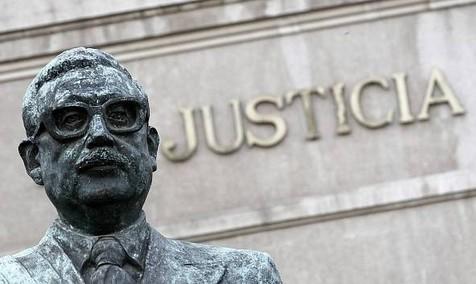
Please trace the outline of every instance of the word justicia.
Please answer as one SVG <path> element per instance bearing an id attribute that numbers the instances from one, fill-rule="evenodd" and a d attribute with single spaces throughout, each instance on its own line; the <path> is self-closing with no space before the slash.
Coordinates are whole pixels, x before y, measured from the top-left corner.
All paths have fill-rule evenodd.
<path id="1" fill-rule="evenodd" d="M 408 94 L 407 77 L 406 73 L 395 73 L 388 78 L 376 76 L 357 83 L 351 90 L 349 95 L 345 95 L 345 87 L 344 83 L 338 83 L 327 89 L 319 87 L 288 92 L 281 96 L 258 96 L 247 101 L 243 107 L 240 101 L 236 99 L 230 101 L 234 125 L 234 140 L 230 143 L 219 143 L 215 129 L 215 121 L 211 105 L 198 108 L 180 108 L 179 112 L 182 118 L 185 132 L 185 145 L 177 148 L 177 143 L 169 139 L 165 139 L 161 146 L 162 153 L 169 161 L 180 162 L 190 159 L 195 153 L 198 147 L 197 128 L 194 113 L 200 113 L 207 146 L 214 153 L 224 155 L 236 152 L 245 144 L 249 147 L 259 147 L 263 148 L 274 147 L 285 139 L 288 127 L 285 119 L 280 115 L 280 111 L 300 102 L 302 114 L 305 120 L 306 140 L 316 140 L 320 138 L 320 134 L 313 102 L 316 99 L 323 99 L 330 96 L 334 105 L 337 135 L 349 135 L 352 131 L 348 120 L 353 119 L 364 128 L 374 129 L 384 128 L 396 120 L 401 124 L 410 124 L 416 121 L 427 121 L 430 117 L 430 108 L 439 105 L 444 105 L 450 109 L 452 115 L 463 115 L 465 111 L 461 103 L 450 86 L 446 78 L 441 70 L 434 68 L 431 72 L 424 97 L 418 113 L 412 113 L 410 106 L 410 98 Z M 389 109 L 382 117 L 371 119 L 361 99 L 369 87 L 376 87 L 386 94 L 395 96 L 397 103 L 395 107 Z M 245 118 L 248 123 L 272 127 L 273 131 L 265 137 L 245 128 Z M 275 108 L 276 112 L 259 112 L 258 107 L 265 104 Z"/>

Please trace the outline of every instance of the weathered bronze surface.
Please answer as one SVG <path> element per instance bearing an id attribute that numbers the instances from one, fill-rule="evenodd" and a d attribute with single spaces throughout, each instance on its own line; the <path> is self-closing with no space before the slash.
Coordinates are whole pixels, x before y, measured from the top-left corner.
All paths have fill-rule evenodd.
<path id="1" fill-rule="evenodd" d="M 148 124 L 149 108 L 147 95 L 124 67 L 108 54 L 98 50 L 87 48 L 75 48 L 62 53 L 44 67 L 31 83 L 25 95 L 23 106 L 23 119 L 27 137 L 18 148 L 28 174 L 39 185 L 43 185 L 49 198 L 57 210 L 59 218 L 54 222 L 38 245 L 12 256 L 0 257 L 0 283 L 281 283 L 276 267 L 270 257 L 264 253 L 196 244 L 165 238 L 147 223 L 142 208 L 150 188 L 153 172 L 157 169 L 156 158 L 159 141 L 157 130 Z M 223 149 L 215 145 L 217 152 L 232 152 L 236 147 Z M 213 137 L 213 126 L 209 125 L 209 136 Z M 205 115 L 211 116 L 211 110 L 205 110 Z M 239 133 L 237 139 L 242 140 L 243 133 Z"/>

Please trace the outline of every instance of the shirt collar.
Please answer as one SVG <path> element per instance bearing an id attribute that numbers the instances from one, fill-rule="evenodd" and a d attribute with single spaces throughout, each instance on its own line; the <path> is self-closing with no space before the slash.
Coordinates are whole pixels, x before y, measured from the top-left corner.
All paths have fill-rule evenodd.
<path id="1" fill-rule="evenodd" d="M 150 236 L 150 228 L 145 218 L 145 214 L 142 212 L 138 220 L 128 227 L 112 234 L 95 236 L 83 233 L 57 218 L 48 231 L 47 235 L 51 236 L 57 241 L 64 251 L 72 261 L 77 270 L 81 271 L 85 263 L 89 258 L 93 246 L 100 237 L 109 236 L 113 237 L 118 240 L 129 257 L 143 270 L 145 265 L 145 260 L 148 248 Z"/>

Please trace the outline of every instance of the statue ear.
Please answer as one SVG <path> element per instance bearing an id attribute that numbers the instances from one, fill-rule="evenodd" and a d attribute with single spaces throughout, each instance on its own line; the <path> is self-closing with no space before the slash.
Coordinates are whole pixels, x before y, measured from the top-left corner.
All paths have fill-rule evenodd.
<path id="1" fill-rule="evenodd" d="M 148 126 L 148 131 L 147 140 L 149 153 L 152 159 L 153 167 L 153 171 L 157 171 L 157 164 L 156 159 L 160 142 L 160 138 L 158 133 L 156 129 L 153 127 Z"/>
<path id="2" fill-rule="evenodd" d="M 43 185 L 43 181 L 42 177 L 40 164 L 37 158 L 38 154 L 38 148 L 32 141 L 28 140 L 23 140 L 20 144 L 18 148 L 20 155 L 22 159 L 28 175 L 32 178 L 35 183 L 39 185 Z"/>

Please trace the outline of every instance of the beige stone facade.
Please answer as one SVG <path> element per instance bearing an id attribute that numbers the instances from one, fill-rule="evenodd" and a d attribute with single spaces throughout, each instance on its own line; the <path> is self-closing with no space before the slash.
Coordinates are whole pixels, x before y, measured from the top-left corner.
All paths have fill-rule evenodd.
<path id="1" fill-rule="evenodd" d="M 472 283 L 476 275 L 473 260 L 476 256 L 474 237 L 476 230 L 476 150 L 476 98 L 473 78 L 476 73 L 476 0 L 398 0 L 376 1 L 350 0 L 225 0 L 39 1 L 16 0 L 0 4 L 0 120 L 0 160 L 2 164 L 0 194 L 0 254 L 10 253 L 37 243 L 56 214 L 42 189 L 34 185 L 25 172 L 16 148 L 24 136 L 21 118 L 21 101 L 26 87 L 41 66 L 62 50 L 76 46 L 100 47 L 117 57 L 143 85 L 150 98 L 152 115 L 151 124 L 157 127 L 162 139 L 159 167 L 145 208 L 149 222 L 167 236 L 234 247 L 264 250 L 273 256 L 286 283 Z"/>

